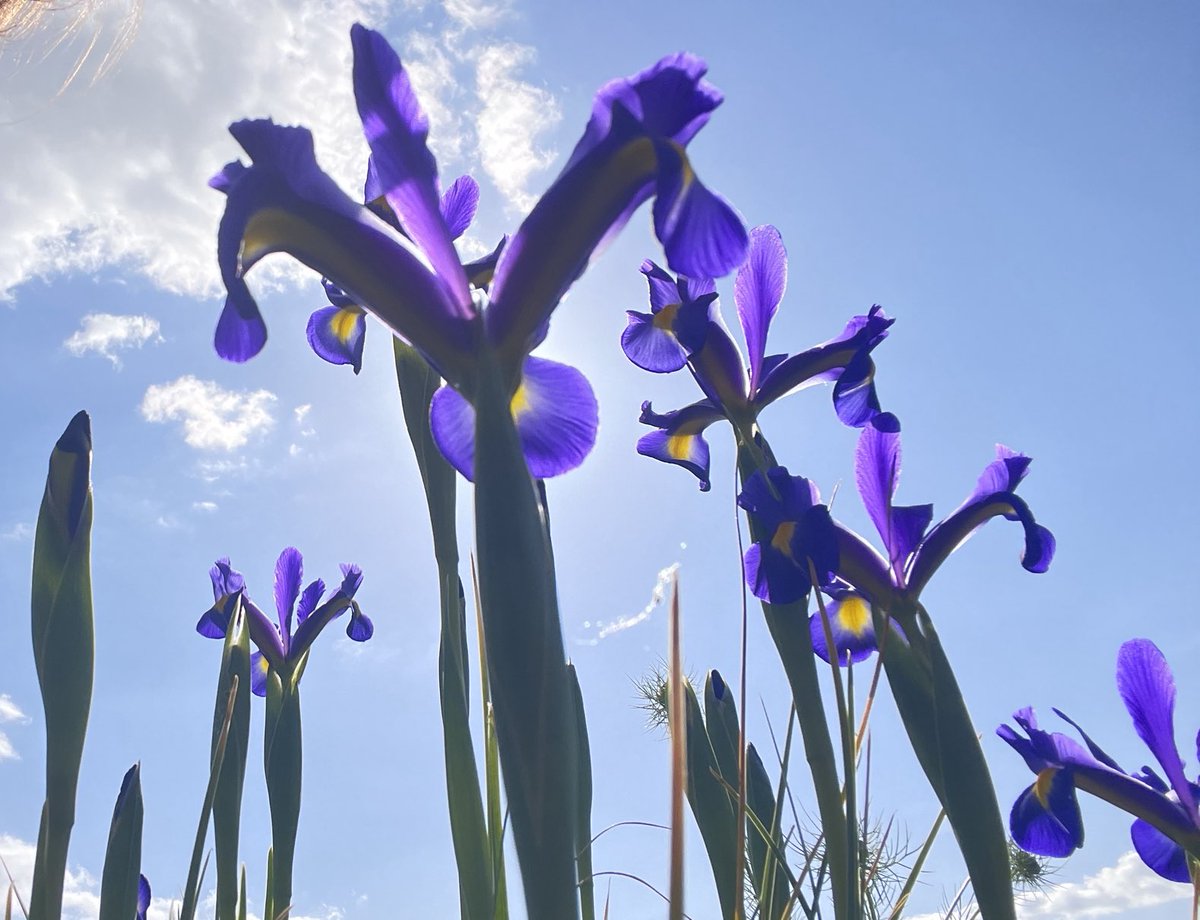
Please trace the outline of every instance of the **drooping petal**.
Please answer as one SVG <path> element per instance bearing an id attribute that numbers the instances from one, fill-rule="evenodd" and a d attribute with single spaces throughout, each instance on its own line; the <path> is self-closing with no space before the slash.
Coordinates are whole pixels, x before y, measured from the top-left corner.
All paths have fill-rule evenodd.
<path id="1" fill-rule="evenodd" d="M 437 164 L 427 145 L 428 122 L 400 60 L 383 36 L 356 23 L 350 31 L 354 54 L 353 79 L 356 102 L 379 186 L 407 233 L 427 257 L 445 290 L 447 300 L 458 317 L 470 320 L 472 311 L 466 279 L 439 201 Z"/>
<path id="2" fill-rule="evenodd" d="M 373 635 L 374 627 L 370 618 L 363 614 L 357 604 L 353 603 L 351 607 L 351 618 L 346 630 L 347 636 L 354 641 L 361 642 L 369 640 Z"/>
<path id="3" fill-rule="evenodd" d="M 327 362 L 337 365 L 351 365 L 356 375 L 361 371 L 366 326 L 365 312 L 356 306 L 345 307 L 330 306 L 316 310 L 310 317 L 307 328 L 307 337 L 310 345 L 316 354 Z"/>
<path id="4" fill-rule="evenodd" d="M 1010 813 L 1010 828 L 1013 839 L 1022 849 L 1035 854 L 1059 858 L 1068 856 L 1084 843 L 1084 833 L 1080 811 L 1069 771 L 1050 768 L 1039 774 L 1037 781 L 1019 796 Z"/>
<path id="5" fill-rule="evenodd" d="M 682 369 L 687 364 L 687 352 L 669 326 L 678 308 L 677 304 L 656 314 L 649 314 L 626 310 L 629 322 L 621 337 L 621 347 L 628 359 L 639 368 L 655 373 L 669 373 Z"/>
<path id="6" fill-rule="evenodd" d="M 540 479 L 559 475 L 577 467 L 593 448 L 598 427 L 598 407 L 590 385 L 582 373 L 570 366 L 538 358 L 525 359 L 521 381 L 510 401 L 510 407 L 531 475 Z M 433 438 L 446 459 L 469 480 L 473 478 L 475 410 L 468 400 L 452 388 L 444 387 L 434 395 L 429 413 Z"/>
<path id="7" fill-rule="evenodd" d="M 1139 736 L 1155 756 L 1180 801 L 1189 814 L 1196 816 L 1196 804 L 1190 785 L 1184 776 L 1183 763 L 1175 743 L 1173 718 L 1176 690 L 1172 674 L 1163 654 L 1153 642 L 1145 639 L 1136 639 L 1124 643 L 1119 651 L 1117 665 L 1117 687 Z"/>
<path id="8" fill-rule="evenodd" d="M 454 181 L 442 196 L 440 204 L 441 212 L 452 240 L 457 240 L 466 230 L 474 218 L 479 203 L 480 191 L 477 183 L 470 175 L 463 175 Z"/>
<path id="9" fill-rule="evenodd" d="M 501 359 L 513 364 L 540 341 L 552 312 L 595 252 L 625 224 L 635 209 L 656 191 L 670 195 L 667 206 L 655 215 L 673 269 L 702 279 L 721 275 L 745 259 L 746 235 L 733 210 L 695 182 L 680 144 L 689 141 L 721 98 L 703 79 L 704 63 L 690 55 L 676 55 L 631 78 L 611 82 L 598 94 L 591 121 L 565 168 L 516 233 L 497 269 L 488 321 L 489 338 L 499 346 Z"/>
<path id="10" fill-rule="evenodd" d="M 734 299 L 746 341 L 749 359 L 751 392 L 755 392 L 762 378 L 762 369 L 769 326 L 785 293 L 787 282 L 787 254 L 779 232 L 774 226 L 762 225 L 750 231 L 748 259 L 736 274 Z"/>
<path id="11" fill-rule="evenodd" d="M 875 365 L 868 351 L 859 351 L 845 367 L 834 384 L 833 397 L 835 411 L 840 421 L 849 427 L 860 428 L 881 412 L 881 407 L 874 383 Z"/>
<path id="12" fill-rule="evenodd" d="M 254 161 L 230 189 L 218 234 L 218 258 L 228 297 L 218 328 L 217 347 L 222 357 L 244 361 L 260 349 L 267 334 L 257 307 L 243 280 L 243 274 L 268 252 L 286 251 L 318 272 L 358 304 L 376 314 L 390 329 L 425 352 L 446 376 L 459 381 L 470 374 L 470 326 L 458 317 L 424 255 L 410 242 L 362 206 L 349 199 L 315 163 L 311 133 L 302 128 L 278 126 L 269 121 L 243 121 L 229 128 Z"/>
<path id="13" fill-rule="evenodd" d="M 874 627 L 869 602 L 861 595 L 850 593 L 825 605 L 839 665 L 845 666 L 848 661 L 856 663 L 870 656 L 877 648 Z M 810 635 L 814 652 L 827 663 L 831 660 L 822 616 L 819 609 L 810 616 Z"/>
<path id="14" fill-rule="evenodd" d="M 702 184 L 696 176 L 681 145 L 661 141 L 655 145 L 659 166 L 653 213 L 656 236 L 662 243 L 669 267 L 682 275 L 721 277 L 742 263 L 747 252 L 748 236 L 741 218 L 728 202 Z"/>
<path id="15" fill-rule="evenodd" d="M 251 691 L 256 696 L 265 697 L 267 690 L 267 680 L 270 670 L 269 664 L 262 652 L 256 651 L 251 654 L 250 667 Z"/>
<path id="16" fill-rule="evenodd" d="M 281 553 L 277 561 L 275 570 L 274 595 L 281 634 L 284 638 L 285 648 L 292 633 L 292 623 L 293 611 L 300 592 L 303 574 L 303 561 L 300 553 L 295 547 L 286 547 Z"/>
<path id="17" fill-rule="evenodd" d="M 218 601 L 202 615 L 196 625 L 196 631 L 201 635 L 207 638 L 224 638 L 228 629 L 234 603 L 237 598 L 229 597 Z"/>
<path id="18" fill-rule="evenodd" d="M 1056 544 L 1052 533 L 1042 525 L 1037 524 L 1027 504 L 1009 490 L 980 495 L 978 486 L 967 501 L 930 531 L 912 561 L 909 585 L 914 594 L 918 594 L 931 576 L 947 557 L 989 519 L 998 516 L 1020 522 L 1024 530 L 1025 546 L 1020 563 L 1026 570 L 1035 573 L 1046 572 L 1053 558 Z M 988 466 L 981 480 L 990 479 L 999 470 L 1010 469 L 1015 456 L 1021 458 L 1017 463 L 1022 475 L 1029 459 L 1001 447 L 999 461 Z"/>
<path id="19" fill-rule="evenodd" d="M 209 187 L 226 194 L 248 169 L 241 161 L 233 161 L 228 163 L 208 180 Z"/>
<path id="20" fill-rule="evenodd" d="M 700 491 L 708 491 L 711 486 L 709 479 L 709 447 L 702 434 L 708 426 L 725 416 L 705 400 L 664 414 L 654 413 L 650 401 L 642 403 L 640 422 L 661 429 L 644 436 L 637 442 L 637 452 L 642 455 L 681 466 L 700 479 Z"/>
<path id="21" fill-rule="evenodd" d="M 304 590 L 300 598 L 296 613 L 297 622 L 302 623 L 318 607 L 325 590 L 324 581 L 318 578 L 309 584 Z"/>
<path id="22" fill-rule="evenodd" d="M 1133 822 L 1131 829 L 1131 839 L 1135 850 L 1145 865 L 1163 878 L 1176 882 L 1187 883 L 1191 881 L 1186 850 L 1146 821 L 1138 819 Z"/>
<path id="23" fill-rule="evenodd" d="M 871 416 L 869 409 L 873 400 L 878 404 L 872 385 L 873 366 L 863 363 L 861 355 L 868 355 L 887 335 L 887 331 L 894 322 L 877 304 L 866 314 L 853 317 L 838 337 L 788 358 L 761 373 L 761 383 L 754 395 L 755 404 L 761 408 L 794 391 L 831 379 L 835 381 L 834 396 L 835 409 L 844 423 L 859 427 Z M 840 390 L 836 384 L 857 358 L 859 363 L 854 365 Z"/>
<path id="24" fill-rule="evenodd" d="M 138 893 L 136 907 L 135 920 L 146 920 L 148 911 L 152 897 L 150 884 L 144 874 L 139 874 Z"/>
<path id="25" fill-rule="evenodd" d="M 772 604 L 784 604 L 796 602 L 807 596 L 812 587 L 808 573 L 784 555 L 755 542 L 746 551 L 744 557 L 744 575 L 746 583 L 755 597 Z"/>

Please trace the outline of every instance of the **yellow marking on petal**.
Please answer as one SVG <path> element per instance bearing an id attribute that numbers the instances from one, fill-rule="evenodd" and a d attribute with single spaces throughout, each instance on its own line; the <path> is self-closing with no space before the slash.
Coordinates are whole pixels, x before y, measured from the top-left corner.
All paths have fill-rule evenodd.
<path id="1" fill-rule="evenodd" d="M 356 306 L 348 308 L 340 308 L 336 313 L 332 315 L 329 322 L 330 330 L 341 344 L 346 345 L 357 329 L 357 322 L 361 312 Z"/>
<path id="2" fill-rule="evenodd" d="M 681 305 L 677 303 L 665 305 L 653 318 L 653 324 L 656 328 L 673 333 L 674 322 Z"/>
<path id="3" fill-rule="evenodd" d="M 791 521 L 784 521 L 777 528 L 771 540 L 771 546 L 778 551 L 790 559 L 794 559 L 792 552 L 791 543 L 795 533 L 796 523 Z"/>
<path id="4" fill-rule="evenodd" d="M 510 401 L 510 411 L 514 420 L 515 421 L 525 414 L 532 410 L 532 404 L 529 392 L 523 381 L 517 388 Z"/>
<path id="5" fill-rule="evenodd" d="M 685 434 L 677 434 L 668 437 L 667 444 L 667 451 L 670 457 L 675 460 L 685 460 L 689 458 L 691 454 L 691 443 L 693 436 Z"/>
<path id="6" fill-rule="evenodd" d="M 871 624 L 871 616 L 869 607 L 863 598 L 855 595 L 845 597 L 840 603 L 838 610 L 838 620 L 842 628 L 850 632 L 857 637 L 863 636 Z"/>
<path id="7" fill-rule="evenodd" d="M 1039 802 L 1045 810 L 1049 810 L 1049 797 L 1053 780 L 1058 772 L 1058 768 L 1046 768 L 1038 773 L 1032 788 L 1035 795 Z"/>

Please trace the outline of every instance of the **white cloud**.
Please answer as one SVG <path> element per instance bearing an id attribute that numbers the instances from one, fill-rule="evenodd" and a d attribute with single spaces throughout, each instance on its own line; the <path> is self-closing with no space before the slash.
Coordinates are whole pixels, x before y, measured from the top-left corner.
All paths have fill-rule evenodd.
<path id="1" fill-rule="evenodd" d="M 1106 867 L 1076 883 L 1060 884 L 1042 893 L 1026 895 L 1019 907 L 1019 914 L 1022 920 L 1053 917 L 1057 920 L 1089 920 L 1189 898 L 1191 894 L 1190 886 L 1164 880 L 1145 866 L 1135 852 L 1130 851 L 1121 856 L 1114 866 Z"/>
<path id="2" fill-rule="evenodd" d="M 0 539 L 16 542 L 27 542 L 33 535 L 34 531 L 32 526 L 23 522 L 17 522 L 6 530 L 0 533 Z"/>
<path id="3" fill-rule="evenodd" d="M 404 39 L 402 60 L 430 124 L 429 145 L 441 165 L 460 160 L 468 148 L 471 129 L 464 112 L 467 107 L 463 104 L 462 79 L 458 71 L 461 60 L 461 46 L 456 38 L 448 33 L 438 35 L 422 32 L 412 32 Z"/>
<path id="4" fill-rule="evenodd" d="M 29 718 L 8 694 L 0 694 L 0 723 L 7 722 L 28 722 Z"/>
<path id="5" fill-rule="evenodd" d="M 529 179 L 555 161 L 555 152 L 539 146 L 539 138 L 558 124 L 562 114 L 553 95 L 546 90 L 520 80 L 517 75 L 520 69 L 534 60 L 534 50 L 528 46 L 507 42 L 481 48 L 477 57 L 476 88 L 482 107 L 477 118 L 478 151 L 484 171 L 513 206 L 522 211 L 528 210 L 537 199 L 528 189 Z"/>
<path id="6" fill-rule="evenodd" d="M 185 442 L 191 446 L 203 450 L 232 450 L 244 446 L 252 436 L 272 426 L 274 422 L 269 407 L 277 398 L 266 389 L 250 392 L 225 390 L 213 381 L 204 381 L 188 375 L 166 384 L 148 387 L 141 404 L 141 413 L 147 421 L 160 422 L 182 419 Z"/>
<path id="7" fill-rule="evenodd" d="M 355 21 L 377 23 L 387 19 L 387 0 L 209 0 L 203 3 L 145 3 L 130 45 L 94 85 L 80 79 L 56 95 L 78 51 L 68 47 L 40 55 L 30 39 L 5 45 L 6 60 L 21 62 L 4 68 L 5 91 L 0 98 L 0 123 L 21 126 L 0 138 L 0 201 L 0 299 L 11 298 L 13 288 L 31 278 L 73 270 L 90 271 L 116 263 L 139 273 L 166 291 L 211 296 L 220 289 L 215 263 L 215 234 L 223 198 L 205 185 L 210 174 L 242 153 L 224 130 L 230 122 L 246 116 L 271 116 L 281 122 L 305 124 L 314 131 L 319 161 L 348 191 L 361 187 L 366 151 L 352 96 L 348 28 Z M 294 272 L 291 260 L 281 260 L 254 273 L 262 280 Z M 112 18 L 126 0 L 97 0 L 95 16 Z"/>
<path id="8" fill-rule="evenodd" d="M 218 510 L 218 504 L 214 502 L 205 500 L 206 501 L 197 501 L 192 503 L 192 509 L 195 511 L 205 513 L 212 513 Z"/>
<path id="9" fill-rule="evenodd" d="M 84 315 L 80 329 L 64 342 L 64 346 L 74 355 L 80 356 L 92 350 L 107 358 L 116 366 L 121 366 L 116 350 L 140 347 L 151 339 L 161 343 L 158 321 L 149 316 L 139 315 L 119 315 L 100 313 Z"/>
<path id="10" fill-rule="evenodd" d="M 468 29 L 492 29 L 510 15 L 511 7 L 507 0 L 499 0 L 493 3 L 486 0 L 444 0 L 444 8 L 447 15 L 456 23 Z"/>

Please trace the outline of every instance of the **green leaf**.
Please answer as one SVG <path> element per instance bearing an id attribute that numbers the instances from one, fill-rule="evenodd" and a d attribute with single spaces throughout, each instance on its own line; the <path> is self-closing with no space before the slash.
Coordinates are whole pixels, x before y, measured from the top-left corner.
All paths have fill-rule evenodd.
<path id="1" fill-rule="evenodd" d="M 141 860 L 143 816 L 143 804 L 140 781 L 140 764 L 134 764 L 125 775 L 116 803 L 111 824 L 102 876 L 99 912 L 99 920 L 129 920 L 136 914 Z"/>
<path id="2" fill-rule="evenodd" d="M 710 672 L 706 678 L 704 692 L 704 707 L 705 725 L 720 773 L 726 784 L 736 790 L 739 784 L 738 750 L 739 746 L 740 726 L 735 702 L 727 684 L 720 699 L 716 696 L 713 676 L 714 672 Z"/>
<path id="3" fill-rule="evenodd" d="M 215 760 L 223 731 L 226 738 L 213 804 L 213 817 L 216 869 L 216 920 L 235 920 L 238 906 L 238 850 L 241 805 L 249 742 L 251 685 L 249 633 L 239 597 L 225 639 L 215 701 L 210 755 Z M 230 694 L 236 678 L 237 686 L 227 731 L 225 727 Z"/>
<path id="4" fill-rule="evenodd" d="M 685 690 L 687 746 L 687 796 L 707 851 L 718 893 L 723 919 L 732 920 L 742 895 L 736 876 L 736 811 L 726 784 L 722 781 L 718 764 L 694 690 L 689 684 Z"/>
<path id="5" fill-rule="evenodd" d="M 567 671 L 574 709 L 574 732 L 578 745 L 576 768 L 578 776 L 577 803 L 575 816 L 577 869 L 580 882 L 580 894 L 583 920 L 595 920 L 595 905 L 591 837 L 591 819 L 593 788 L 589 740 L 584 705 L 576 670 L 573 664 L 568 663 Z"/>
<path id="6" fill-rule="evenodd" d="M 788 883 L 788 867 L 781 857 L 784 852 L 781 830 L 782 803 L 777 797 L 763 763 L 753 744 L 747 750 L 747 802 L 749 811 L 747 830 L 751 872 L 760 907 L 759 916 L 764 920 L 781 920 L 792 889 Z"/>
<path id="7" fill-rule="evenodd" d="M 273 883 L 271 897 L 276 917 L 288 917 L 292 903 L 293 867 L 301 801 L 302 751 L 301 710 L 298 684 L 289 673 L 281 676 L 273 670 L 268 674 L 264 750 L 264 766 L 272 827 Z"/>
<path id="8" fill-rule="evenodd" d="M 508 803 L 530 920 L 568 920 L 579 916 L 575 859 L 577 774 L 569 768 L 577 753 L 560 622 L 553 587 L 550 551 L 534 485 L 529 475 L 509 407 L 508 390 L 491 355 L 485 352 L 481 360 L 476 405 L 475 501 L 480 590 L 494 715 Z"/>
<path id="9" fill-rule="evenodd" d="M 469 719 L 469 662 L 466 639 L 464 594 L 458 572 L 459 562 L 456 525 L 456 474 L 434 445 L 428 423 L 430 401 L 441 379 L 415 349 L 394 338 L 395 366 L 407 431 L 414 450 L 427 501 L 439 578 L 441 629 L 439 648 L 439 683 L 448 804 L 452 838 L 458 872 L 461 916 L 466 920 L 491 920 L 497 900 L 494 871 L 495 858 L 484 816 L 483 801 Z"/>
<path id="10" fill-rule="evenodd" d="M 77 786 L 92 694 L 94 662 L 94 628 L 90 574 L 90 536 L 93 509 L 90 482 L 91 448 L 90 420 L 84 411 L 73 417 L 51 454 L 46 484 L 35 534 L 31 598 L 31 620 L 34 657 L 43 702 L 47 740 L 46 765 L 46 795 L 42 811 L 30 904 L 30 920 L 59 920 L 70 835 L 74 823 Z"/>

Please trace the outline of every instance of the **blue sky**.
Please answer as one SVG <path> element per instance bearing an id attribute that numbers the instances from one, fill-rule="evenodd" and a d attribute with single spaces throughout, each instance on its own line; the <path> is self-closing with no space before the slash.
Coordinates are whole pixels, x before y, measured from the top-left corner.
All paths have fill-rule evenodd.
<path id="1" fill-rule="evenodd" d="M 0 51 L 0 325 L 0 425 L 8 435 L 0 497 L 0 589 L 10 602 L 0 625 L 0 851 L 20 872 L 37 831 L 43 743 L 26 618 L 31 534 L 50 447 L 75 410 L 88 408 L 95 433 L 97 674 L 72 864 L 98 878 L 112 804 L 124 769 L 140 758 L 147 806 L 145 870 L 163 898 L 181 889 L 203 787 L 218 646 L 192 631 L 209 598 L 208 565 L 225 554 L 265 599 L 280 548 L 300 547 L 310 576 L 336 577 L 338 562 L 357 561 L 367 575 L 360 598 L 378 633 L 361 648 L 337 632 L 322 637 L 304 681 L 306 788 L 297 861 L 297 913 L 327 919 L 450 915 L 456 910 L 436 700 L 436 588 L 419 485 L 402 431 L 386 335 L 373 324 L 360 377 L 315 359 L 303 338 L 306 315 L 323 302 L 317 281 L 281 257 L 255 270 L 272 340 L 246 366 L 223 364 L 210 349 L 219 303 L 214 232 L 222 201 L 203 182 L 238 151 L 224 127 L 239 116 L 264 115 L 314 128 L 320 161 L 352 190 L 366 158 L 350 92 L 348 28 L 355 20 L 382 27 L 410 65 L 429 114 L 444 176 L 470 172 L 484 185 L 483 207 L 464 247 L 473 255 L 511 228 L 556 173 L 582 128 L 596 87 L 681 48 L 703 55 L 727 101 L 690 148 L 699 175 L 738 206 L 748 224 L 775 223 L 790 251 L 789 289 L 771 334 L 774 351 L 795 351 L 835 335 L 850 316 L 880 302 L 898 321 L 876 355 L 882 401 L 904 421 L 906 464 L 899 500 L 949 511 L 968 493 L 999 440 L 1036 458 L 1022 493 L 1060 543 L 1051 572 L 1031 577 L 1016 564 L 1021 539 L 1013 526 L 986 527 L 942 569 L 924 596 L 960 677 L 1005 807 L 1029 781 L 1026 769 L 990 732 L 1018 706 L 1062 707 L 1130 768 L 1145 759 L 1112 684 L 1117 647 L 1133 635 L 1155 639 L 1175 666 L 1181 688 L 1177 724 L 1185 758 L 1200 715 L 1194 599 L 1200 592 L 1191 463 L 1199 443 L 1186 321 L 1197 306 L 1200 197 L 1200 9 L 1181 3 L 729 4 L 330 0 L 146 4 L 133 40 L 106 62 L 102 51 L 121 40 L 122 4 L 102 0 L 73 46 L 51 51 L 36 37 Z M 730 443 L 714 430 L 713 492 L 702 496 L 686 473 L 634 455 L 640 400 L 668 409 L 695 398 L 691 380 L 648 376 L 625 361 L 617 345 L 626 309 L 645 309 L 639 261 L 659 254 L 643 212 L 567 297 L 541 353 L 584 369 L 601 400 L 601 440 L 583 468 L 551 484 L 564 632 L 587 699 L 596 775 L 596 824 L 667 818 L 666 743 L 643 725 L 632 684 L 666 652 L 663 611 L 600 639 L 602 627 L 645 608 L 661 569 L 680 562 L 688 668 L 736 674 L 741 597 Z M 1057 900 L 1026 908 L 1027 917 L 1177 916 L 1182 894 L 1128 858 L 1127 820 L 1099 803 L 1084 801 L 1088 845 L 1060 869 Z M 762 423 L 780 459 L 833 492 L 838 517 L 868 534 L 852 483 L 853 432 L 839 426 L 819 388 L 771 407 Z M 873 801 L 919 837 L 935 810 L 886 700 L 875 719 Z M 751 736 L 762 748 L 787 715 L 786 685 L 758 617 L 751 610 Z M 597 844 L 596 866 L 665 884 L 664 833 L 620 827 Z M 243 848 L 256 890 L 268 840 L 265 794 L 251 767 Z M 957 888 L 962 871 L 948 838 L 937 849 L 915 910 L 932 911 Z M 689 912 L 699 920 L 716 915 L 710 877 L 696 835 L 691 839 Z M 659 900 L 631 881 L 612 880 L 614 917 L 660 917 Z M 101 38 L 77 80 L 57 92 L 93 27 Z M 98 886 L 77 875 L 71 903 L 87 918 Z"/>

